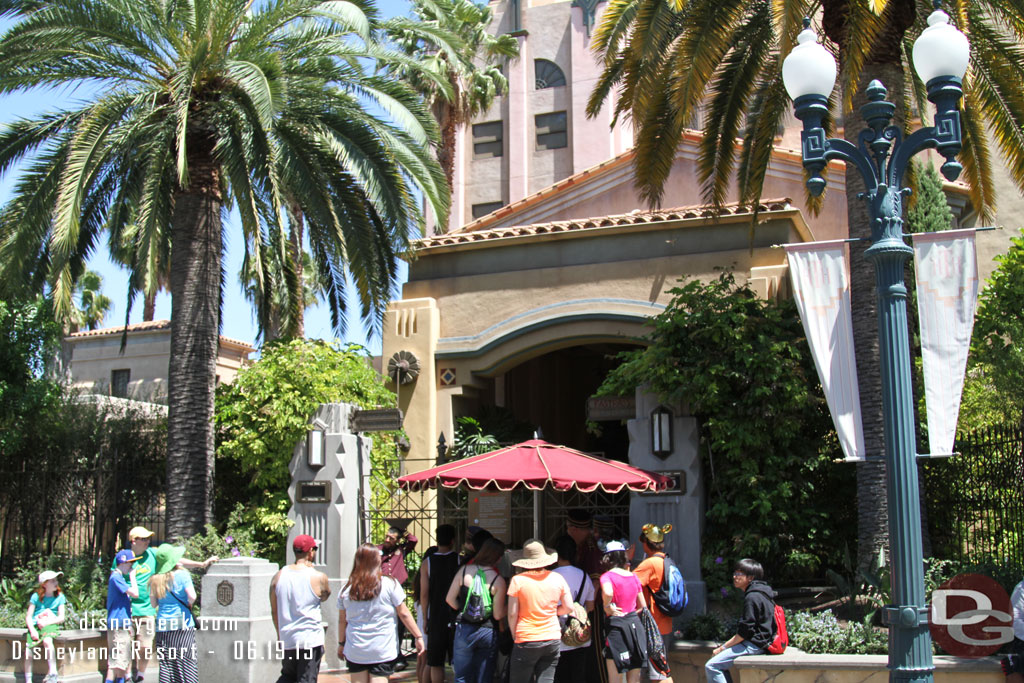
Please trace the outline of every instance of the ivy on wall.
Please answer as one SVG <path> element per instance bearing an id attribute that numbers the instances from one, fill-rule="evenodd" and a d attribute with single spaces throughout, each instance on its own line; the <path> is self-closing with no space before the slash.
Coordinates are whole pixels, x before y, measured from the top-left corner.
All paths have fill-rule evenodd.
<path id="1" fill-rule="evenodd" d="M 709 282 L 690 280 L 671 290 L 672 300 L 662 313 L 653 319 L 647 347 L 622 354 L 623 364 L 609 374 L 598 393 L 602 395 L 627 395 L 644 384 L 665 400 L 688 405 L 702 425 L 702 458 L 707 497 L 706 528 L 703 538 L 702 565 L 710 596 L 728 590 L 733 562 L 745 556 L 759 559 L 774 578 L 814 575 L 839 561 L 844 542 L 853 543 L 856 526 L 853 518 L 854 472 L 850 466 L 833 464 L 840 450 L 795 306 L 790 302 L 765 302 L 746 286 L 738 286 L 729 272 Z"/>

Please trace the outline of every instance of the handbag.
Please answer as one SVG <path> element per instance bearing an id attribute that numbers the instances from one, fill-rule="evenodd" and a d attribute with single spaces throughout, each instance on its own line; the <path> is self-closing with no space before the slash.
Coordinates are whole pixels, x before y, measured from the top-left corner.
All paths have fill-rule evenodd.
<path id="1" fill-rule="evenodd" d="M 640 620 L 645 630 L 648 658 L 651 668 L 665 675 L 671 674 L 664 642 L 657 624 L 649 610 L 645 607 L 640 613 Z"/>
<path id="2" fill-rule="evenodd" d="M 579 647 L 591 640 L 591 625 L 585 607 L 579 603 L 588 577 L 584 572 L 581 583 L 571 609 L 562 628 L 561 642 L 570 647 Z"/>

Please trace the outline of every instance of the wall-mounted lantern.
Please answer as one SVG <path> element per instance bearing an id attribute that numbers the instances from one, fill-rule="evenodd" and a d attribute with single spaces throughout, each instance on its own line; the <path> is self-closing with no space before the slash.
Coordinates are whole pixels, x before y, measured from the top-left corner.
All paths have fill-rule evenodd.
<path id="1" fill-rule="evenodd" d="M 320 425 L 314 422 L 313 428 L 307 433 L 307 463 L 310 468 L 315 469 L 323 467 L 325 463 L 325 435 L 324 428 Z"/>
<path id="2" fill-rule="evenodd" d="M 660 458 L 665 459 L 674 451 L 672 428 L 673 414 L 669 409 L 663 406 L 659 406 L 650 415 L 651 433 L 651 446 L 653 454 Z"/>

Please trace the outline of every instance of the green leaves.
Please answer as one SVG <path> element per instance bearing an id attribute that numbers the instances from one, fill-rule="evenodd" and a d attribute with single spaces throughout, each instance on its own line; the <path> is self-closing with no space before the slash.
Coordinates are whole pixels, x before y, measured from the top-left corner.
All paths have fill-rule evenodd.
<path id="1" fill-rule="evenodd" d="M 776 577 L 800 571 L 808 562 L 792 567 L 789 558 L 813 556 L 821 565 L 836 560 L 839 538 L 852 532 L 847 501 L 853 498 L 853 471 L 830 465 L 839 452 L 836 443 L 828 439 L 833 428 L 793 303 L 761 301 L 749 288 L 737 286 L 731 273 L 709 282 L 689 280 L 672 290 L 673 300 L 654 320 L 646 349 L 624 354 L 625 362 L 608 376 L 598 393 L 627 395 L 644 384 L 666 401 L 689 406 L 702 423 L 702 454 L 708 479 L 707 531 L 703 562 L 711 594 L 729 581 L 723 568 L 742 556 L 758 557 Z"/>

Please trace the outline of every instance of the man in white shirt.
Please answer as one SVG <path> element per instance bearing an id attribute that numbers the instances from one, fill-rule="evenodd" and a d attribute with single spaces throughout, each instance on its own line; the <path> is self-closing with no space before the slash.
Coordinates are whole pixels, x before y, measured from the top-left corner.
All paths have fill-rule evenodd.
<path id="1" fill-rule="evenodd" d="M 320 604 L 329 598 L 330 590 L 327 575 L 314 569 L 314 561 L 319 542 L 308 535 L 303 534 L 296 537 L 292 543 L 296 562 L 283 568 L 273 577 L 270 588 L 270 600 L 273 623 L 284 650 L 281 674 L 276 683 L 316 683 L 324 650 L 325 637 Z"/>

